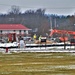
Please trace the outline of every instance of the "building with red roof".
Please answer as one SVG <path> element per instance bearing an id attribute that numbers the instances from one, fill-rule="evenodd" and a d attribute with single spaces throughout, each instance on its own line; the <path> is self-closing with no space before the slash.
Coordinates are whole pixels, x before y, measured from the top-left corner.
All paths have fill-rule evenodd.
<path id="1" fill-rule="evenodd" d="M 15 33 L 16 33 L 17 36 L 24 36 L 28 35 L 28 31 L 32 29 L 27 28 L 27 27 L 21 24 L 0 24 L 0 37 L 7 36 L 7 34 L 12 33 L 10 34 Z"/>
<path id="2" fill-rule="evenodd" d="M 21 24 L 0 24 L 0 30 L 31 30 L 25 26 Z"/>
<path id="3" fill-rule="evenodd" d="M 17 34 L 21 33 L 22 34 L 26 33 L 28 30 L 31 30 L 25 26 L 21 24 L 0 24 L 0 33 L 4 34 L 9 33 L 14 33 L 15 32 Z"/>

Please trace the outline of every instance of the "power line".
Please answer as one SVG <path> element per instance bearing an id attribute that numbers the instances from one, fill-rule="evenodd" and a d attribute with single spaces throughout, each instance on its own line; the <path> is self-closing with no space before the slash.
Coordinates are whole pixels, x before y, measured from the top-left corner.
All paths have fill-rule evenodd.
<path id="1" fill-rule="evenodd" d="M 2 6 L 11 6 L 13 5 L 5 4 L 0 4 Z"/>
<path id="2" fill-rule="evenodd" d="M 52 9 L 75 9 L 75 6 L 71 7 L 39 7 L 39 8 Z M 0 6 L 17 6 L 25 8 L 38 8 L 36 7 L 29 7 L 22 5 L 14 5 L 10 4 L 12 5 L 8 4 L 0 4 Z"/>
<path id="3" fill-rule="evenodd" d="M 50 9 L 75 9 L 75 7 L 54 7 L 52 8 L 47 8 Z"/>

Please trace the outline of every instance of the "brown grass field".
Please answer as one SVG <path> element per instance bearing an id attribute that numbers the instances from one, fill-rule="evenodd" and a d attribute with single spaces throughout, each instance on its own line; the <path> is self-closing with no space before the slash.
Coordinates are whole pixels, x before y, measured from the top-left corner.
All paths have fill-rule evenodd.
<path id="1" fill-rule="evenodd" d="M 36 53 L 32 52 L 34 53 L 24 52 L 26 53 L 20 53 L 4 54 L 0 53 L 0 75 L 75 75 L 75 53 L 51 53 L 47 52 L 43 53 L 39 52 L 40 53 Z"/>

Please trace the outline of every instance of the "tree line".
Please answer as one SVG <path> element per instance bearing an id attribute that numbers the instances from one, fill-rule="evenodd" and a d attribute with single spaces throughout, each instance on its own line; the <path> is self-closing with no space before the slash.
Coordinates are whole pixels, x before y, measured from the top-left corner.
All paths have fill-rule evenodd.
<path id="1" fill-rule="evenodd" d="M 23 14 L 21 11 L 19 7 L 17 6 L 12 6 L 10 10 L 9 9 L 8 14 L 0 14 L 0 24 L 22 24 L 26 26 L 31 29 L 32 29 L 31 33 L 34 34 L 36 33 L 38 35 L 44 35 L 42 36 L 46 35 L 47 32 L 49 34 L 50 31 L 49 31 L 52 25 L 53 30 L 54 28 L 58 29 L 71 30 L 75 30 L 74 25 L 75 27 L 75 16 L 74 15 L 70 16 L 71 15 L 65 16 L 62 15 L 60 16 L 53 14 L 45 14 L 45 10 L 47 9 L 42 9 L 40 8 L 36 10 L 30 10 L 32 9 L 28 10 L 26 10 Z"/>

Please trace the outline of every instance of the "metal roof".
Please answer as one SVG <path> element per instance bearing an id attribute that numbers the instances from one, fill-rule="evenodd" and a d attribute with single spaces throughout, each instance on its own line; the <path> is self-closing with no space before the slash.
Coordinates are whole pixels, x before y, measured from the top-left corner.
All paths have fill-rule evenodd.
<path id="1" fill-rule="evenodd" d="M 0 30 L 31 30 L 25 26 L 21 24 L 0 24 Z"/>

